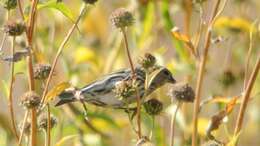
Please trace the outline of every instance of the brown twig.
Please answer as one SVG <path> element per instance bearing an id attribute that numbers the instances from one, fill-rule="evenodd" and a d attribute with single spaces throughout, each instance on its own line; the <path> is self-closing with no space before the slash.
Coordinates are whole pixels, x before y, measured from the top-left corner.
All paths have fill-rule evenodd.
<path id="1" fill-rule="evenodd" d="M 51 130 L 51 120 L 50 111 L 50 107 L 48 103 L 47 106 L 47 128 L 46 135 L 47 133 L 46 137 L 47 136 L 46 138 L 47 142 L 45 144 L 46 146 L 50 146 L 51 144 L 51 132 L 50 134 Z"/>
<path id="2" fill-rule="evenodd" d="M 194 104 L 193 117 L 193 123 L 192 140 L 192 146 L 196 146 L 197 144 L 197 132 L 198 120 L 199 110 L 201 91 L 202 84 L 204 77 L 205 68 L 206 62 L 208 55 L 209 47 L 210 49 L 211 39 L 212 27 L 214 23 L 213 23 L 216 18 L 217 14 L 221 14 L 217 12 L 219 11 L 218 10 L 221 0 L 218 0 L 215 5 L 213 13 L 210 19 L 208 28 L 206 33 L 205 42 L 204 48 L 201 60 L 200 61 L 198 75 L 196 87 L 196 91 Z"/>
<path id="3" fill-rule="evenodd" d="M 25 128 L 25 126 L 28 116 L 29 111 L 27 110 L 26 110 L 23 121 L 22 126 L 21 134 L 20 135 L 18 145 L 20 146 L 22 141 L 23 136 Z"/>
<path id="4" fill-rule="evenodd" d="M 59 47 L 53 62 L 52 65 L 51 70 L 47 79 L 47 80 L 42 96 L 41 102 L 42 106 L 45 100 L 46 96 L 46 93 L 47 95 L 49 85 L 51 80 L 53 76 L 54 70 L 57 64 L 58 59 L 62 52 L 64 47 L 70 38 L 81 18 L 84 14 L 86 12 L 86 8 L 87 8 L 85 4 L 84 4 L 82 9 L 81 10 L 81 11 L 76 21 L 72 26 L 68 32 L 66 36 Z"/>
<path id="5" fill-rule="evenodd" d="M 14 76 L 14 61 L 11 61 L 11 75 L 10 84 L 9 91 L 9 95 L 8 99 L 9 99 L 8 105 L 10 113 L 11 119 L 11 121 L 13 129 L 15 136 L 17 139 L 18 141 L 19 139 L 18 133 L 17 131 L 15 119 L 13 107 L 13 92 Z M 12 42 L 11 53 L 14 58 L 15 48 L 15 37 L 13 37 Z"/>
<path id="6" fill-rule="evenodd" d="M 121 30 L 122 32 L 124 37 L 125 47 L 126 52 L 128 59 L 131 69 L 132 73 L 132 79 L 135 79 L 136 78 L 134 64 L 133 66 L 133 61 L 132 61 L 129 49 L 127 37 L 125 28 L 122 28 Z M 140 115 L 141 107 L 141 102 L 139 94 L 140 95 L 138 92 L 138 90 L 136 90 L 137 102 L 137 129 L 138 127 L 137 132 L 139 140 L 140 139 L 142 138 L 141 125 L 141 113 Z"/>
<path id="7" fill-rule="evenodd" d="M 21 0 L 17 0 L 18 4 L 19 11 L 21 16 L 23 20 L 24 22 L 25 20 L 25 19 L 22 7 Z"/>
<path id="8" fill-rule="evenodd" d="M 237 135 L 240 131 L 242 127 L 244 115 L 249 101 L 251 92 L 257 76 L 260 68 L 260 55 L 258 55 L 257 63 L 256 64 L 251 75 L 248 83 L 242 98 L 242 102 L 240 107 L 238 116 L 235 129 L 235 135 Z"/>
<path id="9" fill-rule="evenodd" d="M 175 126 L 176 116 L 178 111 L 181 106 L 182 102 L 178 101 L 176 109 L 173 115 L 172 114 L 171 125 L 171 135 L 170 142 L 170 146 L 174 146 L 174 136 Z"/>

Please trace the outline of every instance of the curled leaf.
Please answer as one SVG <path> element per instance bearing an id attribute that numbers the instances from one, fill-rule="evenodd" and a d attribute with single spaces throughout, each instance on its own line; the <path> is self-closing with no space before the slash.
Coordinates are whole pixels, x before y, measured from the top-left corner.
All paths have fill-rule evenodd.
<path id="1" fill-rule="evenodd" d="M 70 87 L 71 86 L 70 83 L 66 82 L 63 82 L 59 84 L 51 89 L 48 93 L 44 102 L 47 103 L 52 100 L 54 99 L 52 98 L 54 98 L 66 89 Z"/>
<path id="2" fill-rule="evenodd" d="M 234 97 L 226 106 L 225 109 L 224 109 L 220 111 L 214 115 L 212 116 L 207 129 L 206 130 L 206 134 L 208 138 L 217 142 L 218 143 L 223 143 L 219 141 L 212 135 L 212 131 L 217 130 L 222 123 L 224 118 L 229 115 L 232 111 L 235 105 L 236 105 L 236 100 L 237 102 L 238 97 Z"/>

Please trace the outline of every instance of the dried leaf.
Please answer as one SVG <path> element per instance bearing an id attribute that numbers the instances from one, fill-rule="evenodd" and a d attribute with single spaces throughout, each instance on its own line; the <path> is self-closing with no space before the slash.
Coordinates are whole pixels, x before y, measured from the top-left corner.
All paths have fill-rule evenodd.
<path id="1" fill-rule="evenodd" d="M 206 128 L 206 133 L 208 138 L 217 142 L 218 143 L 223 143 L 219 141 L 212 135 L 212 131 L 217 130 L 222 123 L 224 118 L 230 114 L 236 104 L 236 102 L 238 98 L 239 97 L 235 97 L 226 105 L 225 109 L 222 110 L 217 113 L 211 117 L 211 119 L 207 129 Z"/>
<path id="2" fill-rule="evenodd" d="M 8 56 L 3 58 L 4 61 L 11 62 L 17 62 L 21 60 L 29 55 L 29 51 L 27 50 L 22 50 L 15 52 L 13 56 Z"/>
<path id="3" fill-rule="evenodd" d="M 175 27 L 171 30 L 171 32 L 173 36 L 174 37 L 178 40 L 182 41 L 186 43 L 190 42 L 190 38 L 186 35 L 180 33 L 179 28 Z"/>
<path id="4" fill-rule="evenodd" d="M 70 87 L 71 86 L 70 83 L 66 82 L 63 82 L 59 84 L 50 90 L 47 95 L 45 101 L 45 103 L 47 103 L 52 100 L 54 99 L 52 98 L 54 98 L 66 89 Z"/>

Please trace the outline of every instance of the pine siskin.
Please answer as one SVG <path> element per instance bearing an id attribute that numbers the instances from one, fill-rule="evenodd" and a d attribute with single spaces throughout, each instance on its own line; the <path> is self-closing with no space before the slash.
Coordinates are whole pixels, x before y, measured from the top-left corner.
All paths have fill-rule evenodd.
<path id="1" fill-rule="evenodd" d="M 115 91 L 116 86 L 123 81 L 125 82 L 133 80 L 132 79 L 131 69 L 124 69 L 126 70 L 119 71 L 108 75 L 80 89 L 72 90 L 66 90 L 58 96 L 59 100 L 56 106 L 62 105 L 63 104 L 80 100 L 99 106 L 105 107 L 120 108 L 125 108 L 128 104 L 136 102 L 136 94 L 127 97 L 123 100 L 119 99 Z M 141 99 L 145 95 L 147 96 L 160 87 L 166 83 L 170 83 L 174 84 L 176 82 L 171 73 L 168 69 L 164 67 L 160 67 L 159 71 L 150 82 L 150 85 L 146 91 L 144 86 L 145 82 L 145 70 L 140 67 L 136 67 L 135 72 L 136 74 L 135 85 Z"/>

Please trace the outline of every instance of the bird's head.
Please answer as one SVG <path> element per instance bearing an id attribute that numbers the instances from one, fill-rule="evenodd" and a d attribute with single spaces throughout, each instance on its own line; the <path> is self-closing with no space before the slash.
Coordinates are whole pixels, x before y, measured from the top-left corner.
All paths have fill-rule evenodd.
<path id="1" fill-rule="evenodd" d="M 165 83 L 169 83 L 173 84 L 177 82 L 176 81 L 173 77 L 171 72 L 166 68 L 165 67 L 161 67 L 159 68 L 151 74 L 151 78 L 149 80 L 149 87 L 153 88 L 157 88 L 165 84 Z"/>

